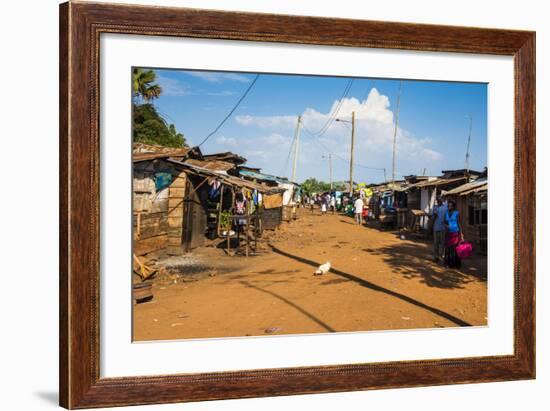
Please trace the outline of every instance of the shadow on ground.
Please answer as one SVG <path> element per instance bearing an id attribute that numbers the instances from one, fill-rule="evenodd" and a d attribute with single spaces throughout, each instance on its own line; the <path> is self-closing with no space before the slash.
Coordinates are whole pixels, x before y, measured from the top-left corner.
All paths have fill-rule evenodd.
<path id="1" fill-rule="evenodd" d="M 274 297 L 288 305 L 292 307 L 307 317 L 319 325 L 327 331 L 331 332 L 335 332 L 336 330 L 306 310 L 287 298 L 279 294 L 274 292 L 250 283 L 246 281 L 240 281 L 240 283 L 248 287 L 256 290 L 270 295 Z"/>
<path id="2" fill-rule="evenodd" d="M 431 260 L 431 245 L 425 244 L 421 247 L 417 244 L 404 243 L 391 245 L 374 249 L 368 248 L 362 250 L 372 255 L 381 256 L 383 261 L 389 265 L 395 273 L 401 274 L 404 278 L 411 279 L 418 279 L 430 287 L 434 287 L 446 289 L 464 288 L 464 285 L 476 281 L 486 281 L 486 271 L 487 269 L 486 258 L 476 256 L 463 262 L 463 267 L 459 270 L 446 268 L 435 263 Z"/>
<path id="3" fill-rule="evenodd" d="M 332 267 L 330 272 L 341 277 L 354 282 L 373 291 L 383 293 L 387 295 L 401 300 L 431 312 L 456 324 L 459 326 L 470 326 L 472 325 L 455 316 L 437 308 L 428 305 L 408 296 L 386 288 L 378 285 L 352 274 L 347 273 Z M 298 256 L 289 253 L 271 245 L 271 249 L 278 254 L 287 257 L 316 268 L 320 265 L 320 263 Z"/>

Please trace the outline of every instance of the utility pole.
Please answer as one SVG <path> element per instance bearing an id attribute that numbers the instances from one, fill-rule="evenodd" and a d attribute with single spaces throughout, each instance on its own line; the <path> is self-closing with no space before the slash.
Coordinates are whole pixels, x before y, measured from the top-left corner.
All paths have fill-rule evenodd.
<path id="1" fill-rule="evenodd" d="M 352 115 L 352 121 L 351 119 L 352 126 L 351 143 L 350 164 L 350 179 L 349 190 L 351 196 L 353 193 L 353 172 L 354 152 L 355 130 L 355 113 L 353 110 Z"/>
<path id="2" fill-rule="evenodd" d="M 330 187 L 331 193 L 333 190 L 333 185 L 332 168 L 332 155 L 330 152 L 328 156 L 329 158 L 329 171 Z"/>
<path id="3" fill-rule="evenodd" d="M 395 176 L 396 154 L 396 138 L 398 126 L 399 109 L 400 103 L 400 99 L 402 91 L 402 81 L 400 81 L 399 91 L 397 99 L 396 114 L 395 126 L 393 138 L 393 146 L 392 167 L 392 183 L 396 182 L 395 181 Z"/>
<path id="4" fill-rule="evenodd" d="M 292 178 L 291 182 L 296 182 L 296 173 L 297 163 L 299 151 L 300 126 L 301 122 L 301 116 L 298 116 L 297 123 L 295 131 L 295 148 L 293 165 Z"/>
<path id="5" fill-rule="evenodd" d="M 328 152 L 328 156 L 323 155 L 322 158 L 328 158 L 329 162 L 329 173 L 330 191 L 334 190 L 333 189 L 333 185 L 332 170 L 332 154 Z"/>
<path id="6" fill-rule="evenodd" d="M 472 126 L 473 120 L 471 115 L 468 115 L 469 119 L 470 119 L 469 130 L 467 145 L 466 155 L 465 160 L 465 167 L 467 174 L 469 174 L 470 168 L 469 162 L 470 154 L 470 148 L 471 138 Z"/>

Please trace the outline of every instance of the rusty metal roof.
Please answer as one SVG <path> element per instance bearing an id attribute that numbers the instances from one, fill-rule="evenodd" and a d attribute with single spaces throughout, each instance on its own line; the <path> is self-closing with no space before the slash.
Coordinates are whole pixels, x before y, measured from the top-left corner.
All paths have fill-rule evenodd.
<path id="1" fill-rule="evenodd" d="M 246 163 L 247 159 L 237 154 L 230 152 L 225 152 L 223 153 L 216 153 L 203 155 L 204 160 L 211 161 L 222 161 L 231 162 L 235 164 L 240 165 Z"/>
<path id="2" fill-rule="evenodd" d="M 186 159 L 185 163 L 198 167 L 212 171 L 226 173 L 229 169 L 235 168 L 235 164 L 223 161 L 204 161 L 193 159 Z"/>
<path id="3" fill-rule="evenodd" d="M 224 171 L 214 170 L 203 167 L 197 164 L 193 164 L 187 160 L 188 161 L 180 161 L 170 158 L 167 161 L 183 168 L 194 174 L 206 177 L 214 177 L 224 184 L 235 187 L 246 188 L 253 190 L 257 190 L 262 193 L 267 194 L 271 194 L 280 193 L 286 191 L 285 189 L 278 187 L 272 187 L 262 184 L 257 183 L 237 177 L 229 175 Z M 203 162 L 207 164 L 212 162 Z"/>
<path id="4" fill-rule="evenodd" d="M 467 179 L 466 175 L 461 177 L 451 178 L 437 178 L 430 180 L 422 181 L 411 185 L 407 188 L 414 188 L 433 187 L 451 184 L 454 183 Z"/>
<path id="5" fill-rule="evenodd" d="M 133 143 L 133 162 L 137 162 L 150 160 L 162 158 L 174 157 L 178 158 L 187 157 L 191 151 L 195 150 L 188 147 L 167 147 L 159 145 L 155 145 L 142 143 Z"/>
<path id="6" fill-rule="evenodd" d="M 481 178 L 468 183 L 467 183 L 445 192 L 444 195 L 468 195 L 468 194 L 484 192 L 488 190 L 488 182 L 486 178 Z"/>

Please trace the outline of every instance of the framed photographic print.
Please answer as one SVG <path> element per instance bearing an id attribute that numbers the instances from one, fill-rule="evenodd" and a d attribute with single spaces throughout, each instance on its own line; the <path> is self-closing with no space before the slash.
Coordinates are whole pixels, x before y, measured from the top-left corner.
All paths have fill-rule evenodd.
<path id="1" fill-rule="evenodd" d="M 535 38 L 534 32 L 197 10 L 193 9 L 71 2 L 60 5 L 60 404 L 68 409 L 527 379 L 535 377 Z"/>

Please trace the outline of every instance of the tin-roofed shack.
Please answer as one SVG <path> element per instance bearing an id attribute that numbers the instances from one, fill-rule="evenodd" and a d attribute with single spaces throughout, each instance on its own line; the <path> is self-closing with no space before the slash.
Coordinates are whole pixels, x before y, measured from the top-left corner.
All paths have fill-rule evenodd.
<path id="1" fill-rule="evenodd" d="M 398 228 L 407 227 L 414 230 L 425 230 L 429 228 L 429 216 L 433 209 L 436 198 L 451 190 L 464 184 L 475 180 L 483 176 L 484 172 L 462 169 L 458 170 L 443 170 L 441 176 L 419 176 L 413 175 L 405 176 L 405 180 L 392 182 L 376 185 L 371 185 L 373 195 L 370 200 L 369 207 L 372 211 L 372 216 L 386 225 L 392 225 Z"/>
<path id="2" fill-rule="evenodd" d="M 465 238 L 473 242 L 475 246 L 474 248 L 480 255 L 487 255 L 487 235 L 488 213 L 487 209 L 488 203 L 488 180 L 485 174 L 475 180 L 459 186 L 443 193 L 446 199 L 451 199 L 455 201 L 459 212 L 462 217 L 461 222 Z"/>
<path id="3" fill-rule="evenodd" d="M 239 175 L 244 178 L 256 182 L 261 182 L 268 185 L 277 187 L 282 190 L 281 194 L 271 195 L 264 203 L 264 207 L 262 211 L 263 215 L 263 227 L 266 229 L 274 229 L 283 221 L 289 221 L 296 217 L 296 209 L 297 205 L 300 201 L 301 195 L 301 189 L 300 185 L 284 177 L 275 176 L 267 174 L 261 172 L 261 169 L 239 166 Z"/>
<path id="4" fill-rule="evenodd" d="M 247 161 L 243 157 L 230 153 L 203 155 L 198 148 L 171 148 L 141 144 L 134 144 L 133 208 L 134 250 L 135 255 L 142 255 L 155 251 L 164 250 L 169 254 L 174 255 L 191 250 L 204 244 L 206 237 L 213 239 L 221 235 L 230 236 L 233 231 L 229 228 L 224 230 L 222 225 L 227 225 L 227 214 L 231 220 L 236 193 L 242 193 L 247 200 L 246 215 L 254 214 L 260 217 L 263 209 L 263 197 L 278 196 L 282 199 L 285 189 L 276 184 L 250 181 L 239 176 L 237 167 Z"/>

